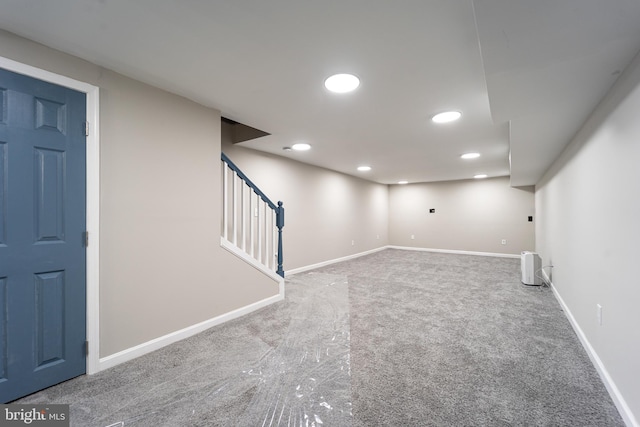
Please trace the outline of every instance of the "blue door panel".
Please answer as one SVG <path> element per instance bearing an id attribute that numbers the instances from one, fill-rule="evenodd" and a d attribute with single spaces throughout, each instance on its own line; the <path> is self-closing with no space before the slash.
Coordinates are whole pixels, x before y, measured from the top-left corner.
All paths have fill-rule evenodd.
<path id="1" fill-rule="evenodd" d="M 35 275 L 35 301 L 36 305 L 35 316 L 35 344 L 34 349 L 36 356 L 36 370 L 42 369 L 51 364 L 60 362 L 65 360 L 64 336 L 64 303 L 65 271 L 60 271 L 43 273 Z"/>
<path id="2" fill-rule="evenodd" d="M 64 204 L 65 188 L 65 151 L 40 148 L 34 148 L 34 195 L 35 199 L 34 210 L 35 243 L 42 243 L 64 242 L 65 238 L 64 228 L 65 208 Z"/>
<path id="3" fill-rule="evenodd" d="M 85 373 L 86 312 L 85 251 L 82 237 L 85 230 L 85 137 L 83 133 L 86 103 L 84 94 L 65 88 L 0 69 L 0 335 L 0 402 L 7 402 Z"/>
<path id="4" fill-rule="evenodd" d="M 4 123 L 6 120 L 6 105 L 5 107 L 6 101 L 6 89 L 2 88 L 0 88 L 0 123 Z"/>
<path id="5" fill-rule="evenodd" d="M 0 385 L 7 381 L 7 364 L 8 360 L 7 347 L 7 320 L 6 322 L 8 311 L 7 286 L 7 277 L 0 277 Z"/>
<path id="6" fill-rule="evenodd" d="M 6 193 L 4 185 L 0 185 L 0 247 L 4 247 L 6 238 L 6 229 L 7 225 L 6 222 L 7 218 L 6 213 Z M 4 183 L 8 182 L 7 179 L 8 168 L 6 167 L 7 153 L 7 145 L 5 141 L 0 140 L 0 183 Z M 0 121 L 0 129 L 4 124 Z"/>

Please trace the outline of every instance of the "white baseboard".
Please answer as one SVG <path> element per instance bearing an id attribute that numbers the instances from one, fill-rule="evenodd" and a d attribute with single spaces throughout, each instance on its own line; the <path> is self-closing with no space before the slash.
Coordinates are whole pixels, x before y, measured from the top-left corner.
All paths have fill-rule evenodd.
<path id="1" fill-rule="evenodd" d="M 98 369 L 90 373 L 95 373 L 101 371 L 131 360 L 197 334 L 212 327 L 252 312 L 271 304 L 283 300 L 285 293 L 285 283 L 284 279 L 265 266 L 259 263 L 234 245 L 221 237 L 221 246 L 233 254 L 237 256 L 278 283 L 279 285 L 279 291 L 277 295 L 264 299 L 216 317 L 168 334 L 119 352 L 99 359 L 98 364 Z"/>
<path id="2" fill-rule="evenodd" d="M 363 256 L 378 252 L 388 248 L 388 246 L 381 247 L 351 255 L 314 264 L 302 267 L 289 270 L 286 271 L 286 275 L 292 275 L 307 271 L 329 265 L 336 263 L 345 261 L 357 258 Z"/>
<path id="3" fill-rule="evenodd" d="M 542 270 L 542 274 L 550 285 L 554 295 L 560 305 L 584 348 L 597 371 L 607 390 L 625 423 L 629 427 L 640 427 L 640 425 L 614 382 L 603 363 L 593 348 L 568 307 L 544 270 Z"/>
<path id="4" fill-rule="evenodd" d="M 445 253 L 482 256 L 513 258 L 520 258 L 520 255 L 499 253 L 477 252 L 454 250 L 450 250 L 426 248 L 387 245 L 382 247 L 377 248 L 367 251 L 347 256 L 322 262 L 286 271 L 287 275 L 292 275 L 340 262 L 349 260 L 381 251 L 387 249 L 394 249 L 416 251 L 423 251 Z"/>
<path id="5" fill-rule="evenodd" d="M 493 253 L 489 252 L 485 252 L 465 251 L 459 250 L 437 249 L 432 248 L 410 247 L 389 245 L 387 248 L 403 250 L 420 251 L 432 252 L 443 253 L 460 254 L 464 255 L 487 256 L 492 257 L 515 258 L 520 258 L 520 254 Z"/>
<path id="6" fill-rule="evenodd" d="M 99 359 L 99 371 L 101 371 L 131 360 L 176 342 L 192 336 L 204 331 L 212 327 L 244 315 L 284 299 L 284 288 L 282 285 L 280 294 L 262 300 L 216 317 L 152 340 L 103 358 Z"/>

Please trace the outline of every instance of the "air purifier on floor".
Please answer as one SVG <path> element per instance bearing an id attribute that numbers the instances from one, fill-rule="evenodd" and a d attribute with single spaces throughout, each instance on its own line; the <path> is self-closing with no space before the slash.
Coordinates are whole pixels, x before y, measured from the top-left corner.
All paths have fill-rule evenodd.
<path id="1" fill-rule="evenodd" d="M 538 286 L 542 285 L 541 257 L 537 253 L 525 251 L 521 253 L 521 270 L 522 276 L 521 280 L 523 284 L 531 286 Z"/>

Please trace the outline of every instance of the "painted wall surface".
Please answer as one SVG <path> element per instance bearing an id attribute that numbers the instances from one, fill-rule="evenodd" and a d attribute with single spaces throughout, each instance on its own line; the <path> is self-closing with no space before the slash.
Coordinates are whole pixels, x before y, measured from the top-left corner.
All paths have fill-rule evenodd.
<path id="1" fill-rule="evenodd" d="M 0 30 L 0 56 L 95 85 L 100 87 L 101 150 L 100 229 L 100 356 L 104 357 L 278 294 L 278 284 L 241 261 L 220 247 L 220 113 L 185 99 L 128 78 L 90 63 L 26 40 Z"/>
<path id="2" fill-rule="evenodd" d="M 640 310 L 640 278 L 638 274 L 638 261 L 640 257 L 640 122 L 638 115 L 640 108 L 640 59 L 636 58 L 582 128 L 568 147 L 536 186 L 536 209 L 539 219 L 536 226 L 537 251 L 543 256 L 543 263 L 553 263 L 552 280 L 554 285 L 624 399 L 635 416 L 636 422 L 640 422 Z M 597 322 L 596 304 L 603 306 L 602 325 Z"/>
<path id="3" fill-rule="evenodd" d="M 486 179 L 422 183 L 390 186 L 389 197 L 390 206 L 389 235 L 390 244 L 398 246 L 509 254 L 519 254 L 522 250 L 534 250 L 534 222 L 528 222 L 528 216 L 534 216 L 534 198 L 533 187 L 519 188 L 511 188 L 508 177 Z M 435 209 L 435 213 L 429 213 L 430 209 Z M 504 238 L 506 245 L 501 244 Z"/>
<path id="4" fill-rule="evenodd" d="M 285 226 L 283 231 L 284 249 L 284 267 L 285 271 L 336 259 L 388 245 L 388 190 L 386 185 L 374 183 L 332 171 L 230 144 L 228 125 L 223 124 L 223 152 L 274 202 L 283 201 L 285 210 Z"/>

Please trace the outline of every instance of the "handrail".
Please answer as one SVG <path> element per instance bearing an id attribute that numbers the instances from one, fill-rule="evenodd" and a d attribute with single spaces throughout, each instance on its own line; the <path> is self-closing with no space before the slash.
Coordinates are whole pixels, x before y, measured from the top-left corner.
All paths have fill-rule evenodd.
<path id="1" fill-rule="evenodd" d="M 233 244 L 248 255 L 269 268 L 273 269 L 272 262 L 264 261 L 264 257 L 269 258 L 269 252 L 276 250 L 272 245 L 270 250 L 268 244 L 269 238 L 266 228 L 269 222 L 268 218 L 257 223 L 258 232 L 257 243 L 254 238 L 254 224 L 252 208 L 253 198 L 249 199 L 248 204 L 241 187 L 240 200 L 236 199 L 235 178 L 232 183 L 232 197 L 231 208 L 228 206 L 227 170 L 223 169 L 223 216 L 224 238 L 226 239 L 229 232 L 228 216 L 232 217 L 231 232 Z M 225 154 L 221 152 L 221 161 L 254 193 L 275 213 L 275 221 L 271 218 L 271 226 L 277 230 L 277 264 L 276 273 L 284 278 L 285 273 L 283 267 L 283 247 L 282 230 L 284 226 L 284 211 L 283 202 L 279 201 L 277 205 L 270 200 Z M 250 238 L 245 235 L 245 226 L 248 218 L 251 228 Z M 256 216 L 267 208 L 254 207 Z M 241 234 L 241 245 L 237 244 L 237 234 Z M 235 212 L 238 202 L 242 209 L 240 213 Z M 261 224 L 265 226 L 265 230 L 261 233 Z M 241 226 L 241 232 L 238 231 L 238 221 Z M 259 253 L 255 256 L 254 251 L 255 247 Z M 263 246 L 266 255 L 263 257 L 262 252 Z M 271 233 L 271 243 L 275 235 Z M 247 239 L 250 243 L 247 251 Z M 229 209 L 231 210 L 231 215 L 227 214 Z M 264 242 L 262 239 L 264 232 Z"/>
<path id="2" fill-rule="evenodd" d="M 264 202 L 268 204 L 271 209 L 276 210 L 277 206 L 247 177 L 224 153 L 221 153 L 221 160 L 227 164 L 231 170 L 233 170 L 249 187 L 253 189 L 256 193 Z"/>

